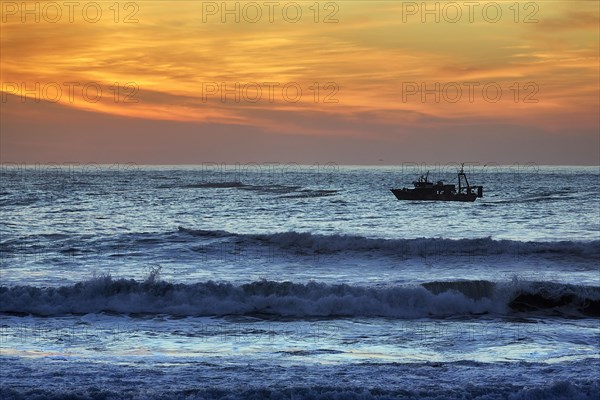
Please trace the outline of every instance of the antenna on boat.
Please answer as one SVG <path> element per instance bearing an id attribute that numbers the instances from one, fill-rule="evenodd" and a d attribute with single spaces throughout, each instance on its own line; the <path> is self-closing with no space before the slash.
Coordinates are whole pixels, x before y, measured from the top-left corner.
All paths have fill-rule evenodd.
<path id="1" fill-rule="evenodd" d="M 464 172 L 464 163 L 461 163 L 461 168 L 458 174 L 458 178 L 459 188 L 458 193 L 461 193 L 462 191 L 462 179 L 464 178 L 466 185 L 467 193 L 470 193 L 470 186 L 467 179 L 466 175 Z"/>

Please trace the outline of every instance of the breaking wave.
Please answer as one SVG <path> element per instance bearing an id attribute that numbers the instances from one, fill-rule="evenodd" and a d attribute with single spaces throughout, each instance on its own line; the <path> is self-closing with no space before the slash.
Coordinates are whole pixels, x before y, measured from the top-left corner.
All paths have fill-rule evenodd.
<path id="1" fill-rule="evenodd" d="M 323 234 L 304 232 L 234 233 L 222 230 L 189 229 L 181 226 L 175 231 L 127 233 L 122 235 L 90 239 L 84 235 L 50 234 L 38 234 L 0 241 L 0 252 L 7 256 L 37 249 L 53 250 L 63 253 L 76 249 L 83 252 L 100 253 L 114 250 L 122 255 L 130 249 L 136 249 L 136 253 L 144 251 L 150 245 L 155 252 L 157 246 L 161 246 L 170 251 L 184 251 L 189 250 L 207 252 L 213 250 L 221 252 L 231 247 L 236 250 L 259 250 L 264 247 L 281 249 L 283 253 L 299 255 L 322 255 L 345 254 L 355 257 L 364 254 L 368 256 L 386 256 L 406 258 L 441 257 L 455 256 L 460 257 L 508 257 L 514 259 L 529 257 L 557 260 L 586 262 L 595 265 L 600 262 L 600 240 L 582 241 L 558 241 L 550 242 L 507 240 L 492 239 L 492 237 L 455 239 L 441 238 L 397 238 L 389 239 L 340 234 Z"/>
<path id="2" fill-rule="evenodd" d="M 239 285 L 211 281 L 187 284 L 176 284 L 158 280 L 152 277 L 144 281 L 126 280 L 103 276 L 72 285 L 54 288 L 26 286 L 0 287 L 0 312 L 15 314 L 32 314 L 46 316 L 89 313 L 162 314 L 194 316 L 252 315 L 288 318 L 325 317 L 378 317 L 401 318 L 442 317 L 465 315 L 523 313 L 575 317 L 600 317 L 600 287 L 571 285 L 546 282 L 533 282 L 513 281 L 509 282 L 469 281 L 434 282 L 413 286 L 367 287 L 342 284 L 328 284 L 311 281 L 307 283 L 280 282 L 263 280 Z"/>
<path id="3" fill-rule="evenodd" d="M 410 239 L 391 239 L 369 238 L 361 236 L 333 234 L 328 235 L 298 232 L 288 232 L 261 234 L 240 234 L 223 231 L 203 230 L 197 230 L 179 227 L 179 233 L 199 237 L 212 237 L 231 238 L 237 242 L 249 241 L 273 245 L 302 253 L 324 254 L 351 251 L 358 252 L 370 252 L 377 251 L 395 255 L 414 256 L 443 255 L 500 255 L 504 254 L 515 255 L 535 255 L 547 257 L 578 257 L 595 259 L 600 261 L 600 240 L 584 241 L 527 242 L 511 240 L 497 240 L 490 237 L 469 239 L 424 238 Z"/>

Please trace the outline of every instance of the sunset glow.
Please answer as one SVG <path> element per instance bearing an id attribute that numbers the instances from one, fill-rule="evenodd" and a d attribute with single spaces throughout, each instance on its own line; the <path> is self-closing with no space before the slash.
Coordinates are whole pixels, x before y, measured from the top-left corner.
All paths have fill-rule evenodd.
<path id="1" fill-rule="evenodd" d="M 469 154 L 518 132 L 528 150 L 517 155 L 502 151 L 493 162 L 598 163 L 599 95 L 599 3 L 595 1 L 509 2 L 428 2 L 423 9 L 420 2 L 197 2 L 193 1 L 79 2 L 72 9 L 60 2 L 2 2 L 1 41 L 2 121 L 2 162 L 44 162 L 69 160 L 114 162 L 112 136 L 106 138 L 107 143 L 93 149 L 83 143 L 71 147 L 83 134 L 102 135 L 92 127 L 100 120 L 107 122 L 104 130 L 119 134 L 122 161 L 184 163 L 208 161 L 209 153 L 221 160 L 240 161 L 240 152 L 219 150 L 239 146 L 229 135 L 243 135 L 251 142 L 274 137 L 283 147 L 290 136 L 306 144 L 297 151 L 283 150 L 269 158 L 296 161 L 314 161 L 308 149 L 325 146 L 321 161 L 355 163 L 400 162 L 414 157 L 403 142 L 419 131 L 424 148 L 457 132 L 480 141 L 475 147 L 465 142 Z M 147 133 L 157 145 L 172 147 L 171 156 L 157 159 L 150 155 L 142 157 L 134 150 Z M 199 141 L 214 150 L 192 156 L 180 149 L 198 145 Z M 560 158 L 566 142 L 573 146 L 571 156 Z M 268 154 L 246 154 L 247 159 L 264 160 Z M 188 137 L 173 144 L 171 140 L 177 133 Z M 349 149 L 335 143 L 353 139 Z M 444 161 L 450 161 L 467 156 L 458 153 Z M 51 123 L 53 132 L 42 131 Z M 124 120 L 129 129 L 120 132 Z M 163 121 L 155 126 L 144 121 Z M 417 157 L 428 158 L 424 149 Z"/>

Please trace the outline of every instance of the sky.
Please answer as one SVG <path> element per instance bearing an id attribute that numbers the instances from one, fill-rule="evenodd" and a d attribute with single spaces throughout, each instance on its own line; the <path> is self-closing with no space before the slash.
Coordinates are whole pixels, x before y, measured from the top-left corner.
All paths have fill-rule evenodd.
<path id="1" fill-rule="evenodd" d="M 111 163 L 172 164 L 275 162 L 387 165 L 414 162 L 524 163 L 578 165 L 600 165 L 600 2 L 594 1 L 418 1 L 214 1 L 177 0 L 30 2 L 0 0 L 0 156 L 2 163 Z"/>

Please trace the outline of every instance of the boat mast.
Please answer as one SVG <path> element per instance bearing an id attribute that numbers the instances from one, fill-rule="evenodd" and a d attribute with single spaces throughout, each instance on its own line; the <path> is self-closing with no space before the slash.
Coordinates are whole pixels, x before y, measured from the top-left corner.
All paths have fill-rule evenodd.
<path id="1" fill-rule="evenodd" d="M 459 188 L 458 194 L 462 192 L 462 178 L 464 178 L 466 184 L 467 192 L 468 194 L 470 191 L 470 186 L 468 182 L 467 178 L 464 172 L 464 163 L 461 163 L 461 169 L 458 174 Z"/>

